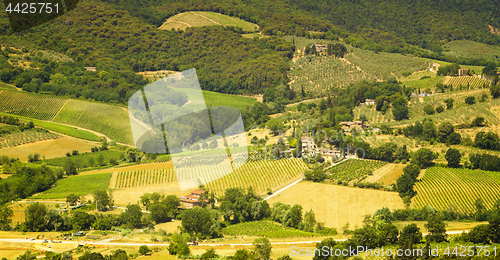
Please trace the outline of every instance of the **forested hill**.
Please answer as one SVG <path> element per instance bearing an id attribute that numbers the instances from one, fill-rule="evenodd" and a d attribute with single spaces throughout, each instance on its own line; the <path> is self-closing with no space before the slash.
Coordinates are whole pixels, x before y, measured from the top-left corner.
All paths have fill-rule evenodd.
<path id="1" fill-rule="evenodd" d="M 131 77 L 128 72 L 167 70 L 180 71 L 196 67 L 203 89 L 227 93 L 262 93 L 267 89 L 287 82 L 286 72 L 289 68 L 288 62 L 296 48 L 291 43 L 276 37 L 256 39 L 248 39 L 228 28 L 220 26 L 190 28 L 184 32 L 162 31 L 133 17 L 126 11 L 117 10 L 107 3 L 91 1 L 81 1 L 76 8 L 67 15 L 41 26 L 30 29 L 17 35 L 13 34 L 4 39 L 5 43 L 20 47 L 24 46 L 61 52 L 71 57 L 81 68 L 85 66 L 96 67 L 98 72 L 105 71 L 106 73 L 99 76 L 99 82 L 88 80 L 84 82 L 76 77 L 72 80 L 74 70 L 57 71 L 68 78 L 63 86 L 45 87 L 43 92 L 64 92 L 77 95 L 85 93 L 91 95 L 85 88 L 90 88 L 97 92 L 108 91 L 112 93 L 118 93 L 119 97 L 113 95 L 115 101 L 124 102 L 128 94 L 140 85 L 136 80 L 123 80 Z M 37 73 L 26 76 L 25 84 L 31 82 Z M 18 87 L 23 87 L 23 81 L 18 81 Z M 89 96 L 99 100 L 100 96 Z M 59 91 L 63 87 L 65 91 Z"/>
<path id="2" fill-rule="evenodd" d="M 264 34 L 273 35 L 285 34 L 290 35 L 304 36 L 310 31 L 325 32 L 315 37 L 340 37 L 357 47 L 375 50 L 386 50 L 400 52 L 408 52 L 409 45 L 413 45 L 440 53 L 442 44 L 448 41 L 466 39 L 488 44 L 500 44 L 500 36 L 490 32 L 489 24 L 495 28 L 500 28 L 500 1 L 492 0 L 423 0 L 419 1 L 405 0 L 325 0 L 312 1 L 292 0 L 262 0 L 254 1 L 232 0 L 193 0 L 189 1 L 177 0 L 150 0 L 140 1 L 140 5 L 134 0 L 101 0 L 111 3 L 128 10 L 134 15 L 149 23 L 159 26 L 165 19 L 178 13 L 191 10 L 205 10 L 218 12 L 241 18 L 250 22 L 257 23 Z M 391 48 L 385 49 L 388 44 Z"/>

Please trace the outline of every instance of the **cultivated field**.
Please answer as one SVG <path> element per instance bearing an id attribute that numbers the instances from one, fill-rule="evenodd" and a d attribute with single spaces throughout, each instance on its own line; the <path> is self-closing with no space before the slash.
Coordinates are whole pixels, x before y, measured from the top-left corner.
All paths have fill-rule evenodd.
<path id="1" fill-rule="evenodd" d="M 25 144 L 10 148 L 6 149 L 0 149 L 0 155 L 6 155 L 13 158 L 18 158 L 22 161 L 26 162 L 29 155 L 35 153 L 35 152 L 40 154 L 42 159 L 44 156 L 46 159 L 62 157 L 66 157 L 66 153 L 75 150 L 77 150 L 82 153 L 85 152 L 90 152 L 91 148 L 101 144 L 98 143 L 87 141 L 70 137 L 63 137 L 44 141 L 40 141 L 33 143 Z"/>
<path id="2" fill-rule="evenodd" d="M 64 179 L 57 181 L 55 187 L 44 192 L 33 196 L 32 199 L 61 199 L 65 198 L 72 193 L 79 196 L 90 194 L 94 191 L 100 189 L 107 189 L 112 175 L 111 173 L 101 173 L 103 174 L 81 175 L 70 176 Z"/>
<path id="3" fill-rule="evenodd" d="M 399 164 L 389 163 L 384 166 L 373 171 L 373 174 L 367 177 L 364 181 L 367 182 L 378 182 L 383 184 L 384 185 L 389 185 L 393 183 L 396 183 L 396 181 L 403 173 L 403 168 L 407 165 L 403 164 Z"/>
<path id="4" fill-rule="evenodd" d="M 115 141 L 126 144 L 133 144 L 133 141 L 128 114 L 123 108 L 117 106 L 74 100 L 70 100 L 63 108 L 53 121 L 81 127 L 88 129 L 91 129 L 104 134 Z"/>
<path id="5" fill-rule="evenodd" d="M 458 40 L 449 42 L 444 45 L 445 54 L 454 56 L 458 57 L 462 57 L 476 59 L 481 59 L 481 58 L 497 62 L 500 62 L 500 47 L 498 46 L 485 44 L 471 41 L 467 40 Z"/>
<path id="6" fill-rule="evenodd" d="M 321 236 L 318 234 L 304 231 L 285 227 L 278 223 L 270 221 L 255 221 L 251 222 L 245 222 L 229 226 L 223 229 L 223 234 L 231 236 L 239 236 L 243 235 L 250 236 L 263 236 L 271 238 L 281 238 L 304 237 L 308 237 Z"/>
<path id="7" fill-rule="evenodd" d="M 481 78 L 477 76 L 459 76 L 457 77 L 452 77 L 445 83 L 448 85 L 453 86 L 453 88 L 474 89 L 489 87 L 491 86 L 491 82 L 487 80 Z"/>
<path id="8" fill-rule="evenodd" d="M 279 195 L 272 198 L 268 201 L 271 204 L 277 201 L 291 205 L 298 204 L 302 205 L 304 212 L 313 209 L 318 221 L 325 222 L 326 226 L 336 228 L 339 232 L 346 223 L 350 223 L 350 229 L 362 226 L 363 215 L 372 214 L 377 210 L 384 207 L 392 209 L 404 208 L 404 204 L 397 193 L 377 190 L 355 188 L 335 185 L 309 182 L 301 182 L 284 191 Z"/>
<path id="9" fill-rule="evenodd" d="M 251 162 L 247 162 L 234 172 L 212 182 L 206 184 L 207 189 L 214 192 L 217 195 L 222 195 L 227 188 L 238 187 L 245 189 L 252 186 L 258 195 L 267 192 L 268 187 L 274 191 L 288 183 L 301 177 L 303 172 L 308 168 L 301 159 L 283 159 L 275 161 L 269 160 L 262 160 Z"/>
<path id="10" fill-rule="evenodd" d="M 363 80 L 383 80 L 400 77 L 406 72 L 420 71 L 428 68 L 429 64 L 427 60 L 397 54 L 387 53 L 377 53 L 356 48 L 350 46 L 346 46 L 349 52 L 344 58 L 336 58 L 332 56 L 314 55 L 303 56 L 302 54 L 306 45 L 319 44 L 329 45 L 337 41 L 310 39 L 289 36 L 284 38 L 290 41 L 294 41 L 300 53 L 293 60 L 290 64 L 291 68 L 289 75 L 291 80 L 290 85 L 294 90 L 300 90 L 302 86 L 306 91 L 319 92 L 325 91 L 332 87 L 344 87 L 356 82 Z"/>
<path id="11" fill-rule="evenodd" d="M 53 97 L 42 95 L 30 94 L 17 91 L 0 90 L 0 112 L 3 112 L 16 115 L 43 120 L 52 120 L 53 118 L 63 106 L 67 100 L 62 98 Z"/>
<path id="12" fill-rule="evenodd" d="M 29 143 L 34 143 L 40 141 L 55 139 L 59 138 L 60 136 L 54 133 L 44 131 L 44 130 L 40 131 L 34 130 L 26 130 L 22 132 L 16 132 L 0 136 L 0 149 L 4 148 L 3 149 Z"/>
<path id="13" fill-rule="evenodd" d="M 333 180 L 351 181 L 353 180 L 366 178 L 368 175 L 372 175 L 375 170 L 387 164 L 386 162 L 378 161 L 374 160 L 354 159 L 349 159 L 334 166 L 328 169 L 327 172 Z"/>
<path id="14" fill-rule="evenodd" d="M 163 25 L 157 29 L 166 30 L 176 29 L 184 30 L 190 27 L 213 26 L 213 25 L 232 26 L 239 27 L 248 32 L 255 32 L 259 27 L 255 24 L 242 20 L 238 18 L 213 12 L 197 11 L 195 12 L 189 12 L 181 13 L 169 18 Z"/>
<path id="15" fill-rule="evenodd" d="M 474 201 L 478 198 L 482 198 L 487 209 L 491 209 L 495 201 L 500 198 L 500 177 L 497 172 L 463 169 L 456 169 L 437 167 L 432 167 L 427 169 L 421 181 L 416 183 L 416 188 L 417 194 L 413 201 L 413 205 L 418 208 L 430 205 L 436 209 L 445 210 L 452 207 L 463 213 L 471 213 L 475 212 Z"/>

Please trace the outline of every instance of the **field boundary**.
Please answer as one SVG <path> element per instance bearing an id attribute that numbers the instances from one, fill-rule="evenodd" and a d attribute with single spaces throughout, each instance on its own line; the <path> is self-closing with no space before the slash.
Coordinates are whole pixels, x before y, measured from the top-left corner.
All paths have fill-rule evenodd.
<path id="1" fill-rule="evenodd" d="M 54 122 L 53 121 L 65 106 L 71 99 L 70 99 L 66 100 L 66 101 L 55 115 L 50 121 L 50 122 Z"/>
<path id="2" fill-rule="evenodd" d="M 220 24 L 220 23 L 213 20 L 201 14 L 197 13 L 193 11 L 191 12 L 193 13 L 210 21 L 217 24 L 222 26 L 222 24 Z"/>

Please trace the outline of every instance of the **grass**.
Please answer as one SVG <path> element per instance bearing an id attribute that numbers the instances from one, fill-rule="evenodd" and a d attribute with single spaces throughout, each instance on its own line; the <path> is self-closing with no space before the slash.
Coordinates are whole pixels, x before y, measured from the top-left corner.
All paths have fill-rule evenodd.
<path id="1" fill-rule="evenodd" d="M 466 40 L 458 40 L 449 42 L 444 45 L 445 54 L 458 57 L 463 57 L 473 59 L 479 59 L 483 58 L 491 61 L 500 62 L 500 46 L 489 45 L 472 41 Z"/>
<path id="2" fill-rule="evenodd" d="M 100 173 L 102 174 L 82 175 L 70 176 L 57 182 L 55 187 L 46 191 L 41 194 L 33 196 L 32 199 L 59 199 L 66 198 L 68 195 L 73 194 L 80 196 L 83 196 L 91 193 L 96 190 L 103 189 L 107 189 L 112 175 L 111 173 Z"/>
<path id="3" fill-rule="evenodd" d="M 413 200 L 413 205 L 418 208 L 428 205 L 440 210 L 450 209 L 448 207 L 454 207 L 463 213 L 475 213 L 475 208 L 474 203 L 477 198 L 482 198 L 487 209 L 491 209 L 494 203 L 500 196 L 500 176 L 497 172 L 463 169 L 456 169 L 440 167 L 432 167 L 427 169 L 421 181 L 416 184 L 417 195 Z"/>
<path id="4" fill-rule="evenodd" d="M 280 224 L 268 221 L 256 221 L 252 222 L 245 222 L 229 226 L 223 229 L 222 234 L 232 236 L 240 236 L 244 235 L 249 236 L 262 236 L 270 238 L 278 238 L 301 237 L 308 237 L 319 236 L 319 234 L 312 233 L 299 230 L 291 228 L 287 228 Z"/>
<path id="5" fill-rule="evenodd" d="M 324 222 L 327 227 L 336 228 L 340 231 L 346 223 L 350 223 L 350 229 L 362 226 L 363 215 L 372 214 L 377 210 L 383 207 L 387 207 L 391 209 L 399 209 L 405 207 L 402 200 L 397 193 L 384 191 L 347 187 L 320 183 L 306 182 L 301 182 L 283 191 L 278 195 L 268 200 L 269 204 L 280 202 L 292 205 L 297 204 L 301 205 L 306 212 L 313 208 L 317 221 Z"/>
<path id="6" fill-rule="evenodd" d="M 184 30 L 190 27 L 212 26 L 216 25 L 229 26 L 233 26 L 241 28 L 248 32 L 254 32 L 258 29 L 258 25 L 237 18 L 222 14 L 213 12 L 199 11 L 194 12 L 186 12 L 178 14 L 169 18 L 159 29 L 165 30 L 178 29 Z"/>
<path id="7" fill-rule="evenodd" d="M 232 95 L 224 94 L 210 91 L 206 91 L 202 90 L 203 94 L 207 107 L 214 106 L 227 106 L 236 108 L 243 112 L 246 106 L 250 106 L 257 102 L 255 98 Z"/>
<path id="8" fill-rule="evenodd" d="M 77 126 L 93 130 L 104 134 L 115 141 L 127 144 L 133 144 L 133 141 L 128 114 L 123 108 L 116 106 L 90 102 L 75 100 L 70 100 L 53 120 L 53 121 Z"/>
<path id="9" fill-rule="evenodd" d="M 9 114 L 0 112 L 0 115 L 4 115 L 13 116 L 18 118 L 23 121 L 28 122 L 32 121 L 36 126 L 52 131 L 73 137 L 93 141 L 99 141 L 102 139 L 95 134 L 85 130 L 78 129 L 74 127 L 51 122 L 34 119 L 26 117 Z"/>
<path id="10" fill-rule="evenodd" d="M 15 91 L 4 90 L 0 92 L 0 112 L 3 112 L 16 115 L 43 120 L 51 120 L 57 113 L 65 103 L 66 99 L 36 94 L 31 94 Z"/>

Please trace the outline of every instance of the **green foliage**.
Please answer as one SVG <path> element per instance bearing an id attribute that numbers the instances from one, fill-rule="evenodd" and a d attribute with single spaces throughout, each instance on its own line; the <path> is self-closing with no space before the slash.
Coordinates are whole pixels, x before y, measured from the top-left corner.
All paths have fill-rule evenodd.
<path id="1" fill-rule="evenodd" d="M 411 157 L 412 157 L 411 161 L 421 167 L 426 167 L 432 165 L 434 159 L 438 158 L 438 155 L 427 148 L 420 148 L 420 149 L 413 153 Z"/>
<path id="2" fill-rule="evenodd" d="M 308 237 L 319 236 L 319 234 L 308 232 L 303 231 L 289 227 L 286 227 L 280 224 L 268 221 L 253 221 L 251 222 L 244 222 L 229 226 L 223 229 L 223 234 L 231 236 L 245 235 L 252 236 L 262 236 L 270 238 L 276 238 L 299 237 Z"/>
<path id="3" fill-rule="evenodd" d="M 451 149 L 448 149 L 445 155 L 445 159 L 447 160 L 449 168 L 450 167 L 456 168 L 459 167 L 461 159 L 461 155 L 459 150 L 454 148 L 449 148 Z"/>
<path id="4" fill-rule="evenodd" d="M 5 231 L 7 231 L 11 229 L 12 219 L 13 215 L 13 211 L 10 207 L 3 205 L 4 206 L 0 206 L 0 230 Z"/>
<path id="5" fill-rule="evenodd" d="M 475 98 L 474 96 L 467 96 L 465 99 L 465 103 L 469 105 L 472 105 L 476 103 Z"/>
<path id="6" fill-rule="evenodd" d="M 312 170 L 308 170 L 304 172 L 304 176 L 305 180 L 310 180 L 314 182 L 322 182 L 327 176 L 325 172 L 322 169 L 318 168 L 319 169 Z"/>
<path id="7" fill-rule="evenodd" d="M 107 189 L 111 178 L 112 173 L 100 173 L 98 174 L 84 175 L 70 176 L 57 182 L 55 187 L 41 194 L 36 196 L 37 199 L 50 199 L 65 198 L 71 194 L 76 194 L 74 195 L 81 196 L 86 195 L 92 193 L 96 190 L 103 189 Z"/>
<path id="8" fill-rule="evenodd" d="M 432 115 L 436 113 L 434 112 L 436 112 L 434 107 L 430 104 L 426 104 L 428 105 L 425 105 L 423 109 L 424 111 L 427 115 Z"/>
<path id="9" fill-rule="evenodd" d="M 146 255 L 152 252 L 152 251 L 147 245 L 144 245 L 140 246 L 138 253 L 141 255 Z"/>
<path id="10" fill-rule="evenodd" d="M 341 179 L 347 182 L 358 178 L 362 178 L 371 174 L 375 170 L 387 164 L 386 162 L 377 161 L 373 160 L 353 159 L 349 159 L 334 166 L 326 170 L 330 173 L 330 178 L 333 180 Z"/>
<path id="11" fill-rule="evenodd" d="M 259 260 L 269 260 L 270 258 L 272 248 L 271 243 L 270 243 L 268 238 L 256 238 L 253 242 L 252 244 L 254 248 L 254 251 Z"/>
<path id="12" fill-rule="evenodd" d="M 446 241 L 446 235 L 447 237 L 445 226 L 445 224 L 441 216 L 437 214 L 429 216 L 429 217 L 426 224 L 423 226 L 427 229 L 429 233 L 426 237 L 426 241 L 430 242 L 434 242 L 438 243 Z"/>
<path id="13" fill-rule="evenodd" d="M 112 160 L 121 161 L 125 152 L 113 150 L 106 150 L 102 151 L 91 153 L 86 152 L 81 154 L 71 156 L 70 159 L 74 163 L 76 168 L 84 168 L 97 166 L 96 162 L 98 161 L 98 157 L 101 156 L 103 160 L 106 164 Z M 57 166 L 61 167 L 65 165 L 68 159 L 69 158 L 63 157 L 59 157 L 61 158 L 56 158 L 43 160 L 43 164 L 44 163 L 48 165 Z"/>

